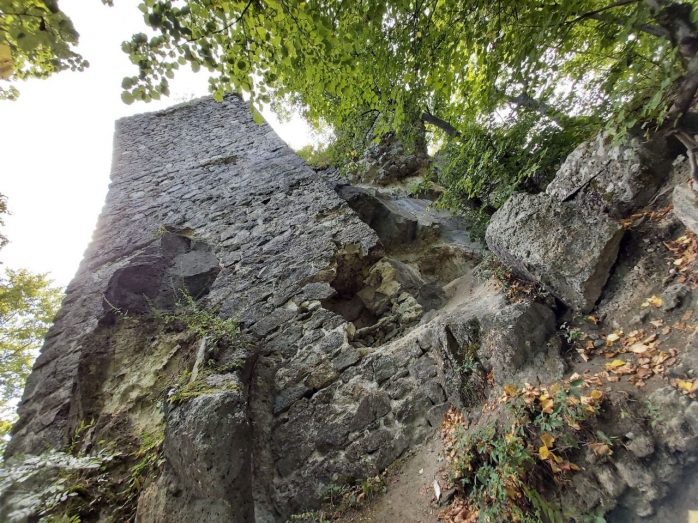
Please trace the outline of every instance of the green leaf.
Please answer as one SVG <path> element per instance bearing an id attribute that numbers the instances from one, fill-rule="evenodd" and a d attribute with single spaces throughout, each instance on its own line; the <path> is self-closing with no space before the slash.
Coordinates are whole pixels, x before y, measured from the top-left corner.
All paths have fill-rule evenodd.
<path id="1" fill-rule="evenodd" d="M 128 105 L 132 104 L 135 100 L 133 96 L 130 92 L 124 90 L 121 94 L 121 98 L 124 103 Z"/>

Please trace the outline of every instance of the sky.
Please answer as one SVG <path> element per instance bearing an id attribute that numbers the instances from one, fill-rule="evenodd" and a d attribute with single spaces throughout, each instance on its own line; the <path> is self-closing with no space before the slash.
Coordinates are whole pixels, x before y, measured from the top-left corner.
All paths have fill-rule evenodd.
<path id="1" fill-rule="evenodd" d="M 134 114 L 159 110 L 187 99 L 206 95 L 208 82 L 205 72 L 198 74 L 182 69 L 170 83 L 171 96 L 158 102 L 123 104 L 120 98 L 122 77 L 133 75 L 135 67 L 120 49 L 121 42 L 146 29 L 136 0 L 116 0 L 114 8 L 105 6 L 98 0 L 60 0 L 60 7 L 72 20 L 80 35 L 79 51 L 91 64 L 83 73 L 61 72 L 48 79 L 19 83 L 21 95 L 17 102 L 0 101 L 0 193 L 8 197 L 8 205 L 11 215 L 4 218 L 6 225 L 2 231 L 11 241 L 0 253 L 0 261 L 7 269 L 25 268 L 38 273 L 48 273 L 57 285 L 66 286 L 74 275 L 89 241 L 108 189 L 114 124 L 115 119 Z M 313 142 L 311 131 L 300 117 L 281 124 L 270 112 L 264 112 L 266 120 L 294 150 Z"/>

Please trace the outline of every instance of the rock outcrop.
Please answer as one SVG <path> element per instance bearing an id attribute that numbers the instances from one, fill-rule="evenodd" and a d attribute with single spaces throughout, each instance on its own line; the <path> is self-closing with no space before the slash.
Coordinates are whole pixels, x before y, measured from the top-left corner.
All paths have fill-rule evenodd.
<path id="1" fill-rule="evenodd" d="M 221 105 L 204 99 L 164 111 L 118 121 L 111 187 L 92 242 L 27 384 L 7 458 L 70 446 L 88 454 L 116 445 L 133 454 L 149 434 L 162 434 L 162 468 L 137 497 L 138 522 L 284 521 L 292 514 L 319 505 L 328 487 L 374 476 L 432 431 L 449 405 L 474 401 L 464 390 L 483 390 L 485 370 L 500 363 L 479 358 L 484 325 L 503 298 L 496 290 L 468 284 L 483 299 L 480 307 L 459 309 L 462 298 L 443 286 L 467 273 L 481 260 L 482 248 L 470 240 L 461 220 L 429 209 L 426 201 L 389 197 L 322 181 L 265 125 L 257 126 L 241 100 L 230 96 Z M 213 317 L 236 320 L 244 333 L 238 338 L 212 337 Z M 534 362 L 537 348 L 530 346 L 506 364 L 509 375 Z M 500 338 L 516 354 L 524 350 L 502 332 Z M 546 328 L 532 342 L 544 345 L 552 332 Z M 509 329 L 508 321 L 492 321 L 492 331 Z M 475 329 L 470 337 L 460 335 L 464 323 Z M 189 308 L 190 317 L 180 315 L 182 302 Z M 435 314 L 448 305 L 448 316 Z"/>
<path id="2" fill-rule="evenodd" d="M 490 398 L 489 414 L 509 384 L 547 385 L 563 378 L 569 363 L 556 327 L 561 309 L 552 300 L 511 302 L 496 283 L 482 280 L 476 270 L 485 249 L 470 238 L 465 220 L 431 208 L 430 201 L 408 197 L 399 181 L 420 166 L 391 141 L 372 154 L 376 165 L 366 167 L 361 187 L 323 178 L 305 165 L 267 125 L 256 126 L 243 100 L 228 96 L 221 105 L 206 99 L 117 122 L 111 187 L 94 236 L 29 379 L 6 456 L 10 464 L 25 454 L 44 455 L 50 469 L 43 482 L 54 481 L 63 466 L 89 474 L 103 469 L 98 488 L 128 499 L 92 498 L 80 510 L 84 521 L 133 520 L 143 523 L 285 522 L 294 514 L 318 507 L 332 489 L 373 477 L 436 431 L 449 407 L 474 408 Z M 634 148 L 611 148 L 602 137 L 594 154 L 588 145 L 574 153 L 547 195 L 515 195 L 495 214 L 486 235 L 489 248 L 522 277 L 537 281 L 571 308 L 588 311 L 596 304 L 616 258 L 624 230 L 613 216 L 647 200 L 650 185 L 631 185 L 630 193 L 608 189 L 615 212 L 600 212 L 587 197 L 596 182 L 646 173 Z M 661 451 L 641 424 L 633 420 L 617 463 L 575 476 L 577 497 L 564 502 L 586 511 L 597 506 L 610 511 L 618 498 L 629 507 L 643 491 L 660 500 L 668 487 L 652 490 L 652 481 L 674 482 L 676 475 L 645 471 Z M 697 409 L 671 390 L 659 390 L 651 398 L 678 419 L 659 428 L 670 452 L 683 453 L 681 467 L 694 461 Z M 19 513 L 34 514 L 11 486 L 26 476 L 18 474 L 0 484 L 0 519 Z M 667 291 L 666 310 L 680 314 L 688 294 L 679 286 Z M 689 343 L 682 372 L 691 373 L 698 342 Z M 636 514 L 650 513 L 652 504 L 638 501 Z M 40 476 L 31 476 L 32 488 L 42 489 Z M 585 165 L 590 154 L 599 169 Z"/>
<path id="3" fill-rule="evenodd" d="M 602 133 L 593 139 L 581 144 L 568 156 L 551 183 L 547 187 L 546 192 L 560 202 L 576 201 L 617 218 L 622 217 L 632 211 L 640 208 L 649 202 L 664 179 L 664 175 L 668 168 L 665 143 L 647 143 L 637 137 L 629 135 L 619 142 L 614 141 L 614 137 L 608 133 Z"/>
<path id="4" fill-rule="evenodd" d="M 486 238 L 489 248 L 521 277 L 542 283 L 544 287 L 570 307 L 585 311 L 591 310 L 600 295 L 615 261 L 624 231 L 618 222 L 601 213 L 597 213 L 571 203 L 560 203 L 546 194 L 532 195 L 518 194 L 513 196 L 494 215 L 487 230 Z"/>
<path id="5" fill-rule="evenodd" d="M 695 192 L 690 188 L 684 185 L 678 185 L 674 188 L 672 201 L 674 208 L 673 210 L 675 214 L 684 224 L 684 225 L 694 233 L 698 234 L 698 199 Z"/>

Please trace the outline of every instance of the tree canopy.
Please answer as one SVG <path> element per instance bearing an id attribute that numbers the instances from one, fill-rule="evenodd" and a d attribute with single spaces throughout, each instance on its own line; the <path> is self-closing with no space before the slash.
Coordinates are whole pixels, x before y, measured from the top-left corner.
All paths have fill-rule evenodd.
<path id="1" fill-rule="evenodd" d="M 15 99 L 19 94 L 16 85 L 17 81 L 32 78 L 46 78 L 54 73 L 64 70 L 82 70 L 89 65 L 74 49 L 78 42 L 78 35 L 70 19 L 59 9 L 57 0 L 0 0 L 0 80 L 8 81 L 9 85 L 4 86 L 0 82 L 0 99 Z"/>
<path id="2" fill-rule="evenodd" d="M 452 197 L 478 197 L 493 181 L 510 188 L 499 195 L 505 197 L 538 170 L 551 170 L 578 142 L 607 126 L 620 136 L 629 130 L 672 132 L 685 144 L 695 167 L 694 152 L 698 147 L 690 132 L 684 131 L 684 116 L 692 106 L 698 85 L 698 32 L 694 23 L 694 1 L 681 3 L 668 0 L 507 0 L 492 3 L 475 0 L 363 0 L 355 2 L 332 0 L 191 0 L 175 3 L 159 0 L 146 0 L 139 6 L 154 37 L 141 33 L 122 45 L 139 71 L 122 82 L 124 102 L 147 101 L 169 92 L 168 80 L 184 65 L 209 71 L 211 92 L 218 100 L 228 91 L 248 93 L 253 108 L 269 102 L 280 113 L 291 103 L 318 127 L 329 126 L 336 132 L 334 163 L 351 162 L 357 151 L 386 132 L 402 133 L 407 139 L 419 120 L 449 144 L 453 159 L 471 153 L 491 159 L 477 166 L 450 160 L 451 172 L 441 178 Z M 517 161 L 501 157 L 503 151 L 516 151 Z"/>
<path id="3" fill-rule="evenodd" d="M 452 171 L 442 178 L 452 195 L 474 197 L 490 183 L 480 183 L 483 175 L 514 188 L 538 171 L 552 170 L 557 160 L 581 140 L 607 126 L 620 136 L 629 130 L 672 133 L 685 144 L 698 180 L 693 132 L 686 129 L 698 86 L 698 31 L 695 24 L 695 0 L 681 2 L 670 0 L 507 0 L 492 2 L 469 0 L 141 0 L 144 30 L 121 44 L 135 66 L 133 74 L 123 79 L 123 102 L 151 101 L 169 94 L 169 82 L 183 66 L 208 72 L 212 96 L 220 101 L 226 92 L 246 93 L 257 121 L 263 103 L 282 113 L 290 106 L 298 108 L 312 124 L 335 130 L 333 163 L 349 162 L 367 143 L 388 132 L 401 133 L 404 139 L 425 123 L 436 140 L 450 143 Z M 87 65 L 73 50 L 78 35 L 53 0 L 0 0 L 0 57 L 10 49 L 11 80 L 50 74 L 63 68 L 81 68 Z M 489 163 L 469 164 L 459 161 L 466 152 L 490 158 Z M 512 162 L 510 151 L 517 151 L 518 158 Z"/>
<path id="4" fill-rule="evenodd" d="M 249 92 L 255 101 L 290 100 L 301 104 L 310 120 L 337 125 L 359 110 L 373 110 L 389 116 L 389 124 L 396 128 L 415 111 L 426 111 L 443 129 L 453 133 L 460 124 L 471 122 L 509 103 L 535 110 L 556 120 L 560 115 L 593 114 L 631 128 L 640 120 L 660 123 L 687 110 L 694 96 L 696 32 L 692 19 L 693 3 L 678 3 L 665 0 L 571 0 L 561 3 L 550 0 L 523 0 L 496 2 L 437 0 L 364 0 L 356 3 L 333 0 L 190 0 L 180 3 L 146 0 L 140 6 L 146 23 L 158 36 L 135 35 L 123 47 L 138 67 L 138 74 L 124 80 L 124 101 L 149 100 L 167 92 L 168 80 L 182 64 L 209 70 L 213 95 L 220 98 L 226 91 Z"/>

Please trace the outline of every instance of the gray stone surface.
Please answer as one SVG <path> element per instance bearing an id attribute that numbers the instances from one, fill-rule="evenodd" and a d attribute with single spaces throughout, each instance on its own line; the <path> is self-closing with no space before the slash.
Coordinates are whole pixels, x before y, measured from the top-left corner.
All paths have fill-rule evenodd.
<path id="1" fill-rule="evenodd" d="M 561 203 L 546 194 L 533 195 L 515 194 L 493 216 L 486 233 L 487 244 L 506 266 L 510 266 L 520 277 L 539 282 L 568 306 L 584 311 L 590 311 L 599 297 L 615 261 L 624 231 L 620 224 L 604 214 L 592 211 L 572 203 Z"/>
<path id="2" fill-rule="evenodd" d="M 221 105 L 205 98 L 161 112 L 136 116 L 117 122 L 111 187 L 93 238 L 28 382 L 7 457 L 63 447 L 80 421 L 95 419 L 95 426 L 86 437 L 86 445 L 105 437 L 137 437 L 150 430 L 165 430 L 165 463 L 161 476 L 144 490 L 138 505 L 139 521 L 285 521 L 290 515 L 318 505 L 327 486 L 372 477 L 432 431 L 450 404 L 447 376 L 454 372 L 447 358 L 443 323 L 416 327 L 424 312 L 441 308 L 448 298 L 440 286 L 463 274 L 479 260 L 460 221 L 428 214 L 422 201 L 392 200 L 385 204 L 390 216 L 404 215 L 407 226 L 396 243 L 380 237 L 339 195 L 312 171 L 265 125 L 255 125 L 243 101 L 230 96 Z M 200 307 L 239 321 L 249 340 L 245 345 L 220 345 L 202 354 L 200 340 L 190 339 L 185 323 L 164 331 L 147 316 L 152 310 L 171 311 L 187 292 Z M 163 389 L 177 394 L 182 374 L 194 360 L 201 360 L 202 388 L 179 404 L 162 403 Z M 222 366 L 242 363 L 231 370 L 214 371 L 203 359 Z M 401 248 L 400 259 L 385 256 L 385 246 Z M 457 325 L 460 315 L 454 312 L 449 321 Z M 419 234 L 408 234 L 413 220 Z M 385 224 L 371 223 L 380 232 Z"/>
<path id="3" fill-rule="evenodd" d="M 678 185 L 674 188 L 673 197 L 674 214 L 682 221 L 684 225 L 694 233 L 698 234 L 698 200 L 694 191 L 690 188 L 684 185 Z"/>
<path id="4" fill-rule="evenodd" d="M 620 217 L 647 204 L 663 180 L 667 166 L 659 162 L 662 158 L 660 143 L 648 144 L 639 139 L 629 135 L 619 143 L 615 143 L 612 137 L 607 133 L 602 133 L 593 139 L 581 144 L 568 156 L 551 183 L 547 187 L 545 192 L 561 202 L 573 200 L 606 212 L 615 217 Z"/>

